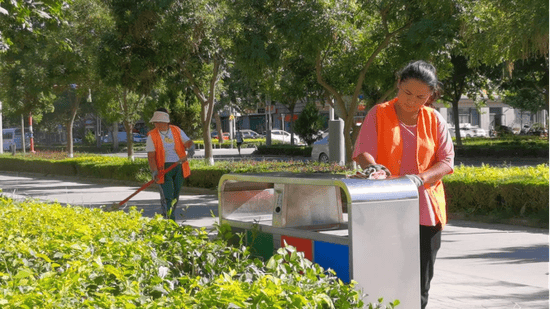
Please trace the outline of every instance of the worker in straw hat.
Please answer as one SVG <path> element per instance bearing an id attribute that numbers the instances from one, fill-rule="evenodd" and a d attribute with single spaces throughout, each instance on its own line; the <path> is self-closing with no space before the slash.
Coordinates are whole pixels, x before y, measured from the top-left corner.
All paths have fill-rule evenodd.
<path id="1" fill-rule="evenodd" d="M 160 186 L 162 212 L 164 217 L 175 220 L 175 212 L 176 206 L 179 200 L 179 194 L 185 178 L 189 177 L 190 173 L 190 168 L 187 159 L 187 149 L 193 148 L 193 141 L 179 127 L 170 124 L 170 118 L 167 110 L 163 108 L 159 108 L 154 113 L 150 121 L 155 127 L 153 130 L 149 131 L 146 143 L 146 151 L 148 155 L 148 163 L 154 179 Z M 171 166 L 178 161 L 179 165 L 164 174 L 164 170 Z"/>

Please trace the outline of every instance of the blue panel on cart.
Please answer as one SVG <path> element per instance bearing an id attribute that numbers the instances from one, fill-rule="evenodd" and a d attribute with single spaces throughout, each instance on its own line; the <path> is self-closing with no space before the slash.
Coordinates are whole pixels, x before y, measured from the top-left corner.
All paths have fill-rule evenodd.
<path id="1" fill-rule="evenodd" d="M 333 269 L 341 280 L 346 283 L 350 283 L 349 255 L 349 247 L 345 245 L 336 244 L 319 241 L 314 241 L 314 262 L 326 269 L 329 268 Z"/>

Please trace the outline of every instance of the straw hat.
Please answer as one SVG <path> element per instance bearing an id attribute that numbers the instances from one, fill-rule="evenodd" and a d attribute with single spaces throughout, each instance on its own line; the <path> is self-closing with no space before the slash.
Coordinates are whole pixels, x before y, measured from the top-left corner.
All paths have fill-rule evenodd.
<path id="1" fill-rule="evenodd" d="M 155 111 L 150 121 L 152 123 L 156 122 L 165 123 L 169 123 L 170 121 L 168 113 L 167 113 L 160 111 Z"/>

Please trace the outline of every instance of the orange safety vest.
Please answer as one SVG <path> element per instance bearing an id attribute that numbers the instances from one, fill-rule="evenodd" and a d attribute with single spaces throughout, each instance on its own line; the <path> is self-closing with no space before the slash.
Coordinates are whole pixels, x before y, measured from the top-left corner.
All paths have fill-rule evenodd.
<path id="1" fill-rule="evenodd" d="M 378 150 L 376 162 L 387 167 L 393 175 L 399 175 L 402 155 L 403 151 L 403 143 L 401 138 L 399 121 L 395 109 L 395 105 L 397 98 L 378 105 L 376 114 L 377 124 L 377 132 Z M 417 140 L 416 159 L 418 170 L 421 173 L 428 169 L 436 163 L 436 151 L 439 147 L 437 117 L 433 109 L 429 107 L 423 106 L 419 111 L 417 123 Z M 441 179 L 436 184 L 423 184 L 429 196 L 433 210 L 442 226 L 445 226 L 447 222 L 445 194 Z"/>
<path id="2" fill-rule="evenodd" d="M 164 171 L 165 159 L 165 155 L 163 143 L 160 134 L 159 130 L 155 128 L 147 134 L 151 136 L 155 149 L 155 158 L 157 166 L 160 175 Z M 181 138 L 180 131 L 178 127 L 171 125 L 169 127 L 172 132 L 174 139 L 175 150 L 180 158 L 186 156 L 185 146 Z M 183 176 L 185 178 L 189 177 L 191 172 L 190 171 L 189 162 L 187 161 L 182 164 Z M 159 177 L 159 183 L 164 183 L 164 176 Z"/>

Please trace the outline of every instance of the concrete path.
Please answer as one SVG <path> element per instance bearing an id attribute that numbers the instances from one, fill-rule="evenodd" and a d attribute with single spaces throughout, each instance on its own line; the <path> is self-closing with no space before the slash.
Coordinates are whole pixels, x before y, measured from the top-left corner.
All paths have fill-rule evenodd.
<path id="1" fill-rule="evenodd" d="M 449 223 L 443 233 L 443 242 L 438 256 L 428 309 L 446 308 L 451 309 L 504 308 L 517 309 L 521 308 L 538 309 L 549 308 L 549 278 L 548 253 L 549 245 L 548 230 L 454 220 Z M 19 198 L 26 197 L 88 207 L 109 206 L 124 199 L 137 190 L 139 186 L 106 181 L 54 176 L 0 172 L 0 187 L 5 195 L 9 195 Z M 189 206 L 185 212 L 180 206 L 176 214 L 179 222 L 198 227 L 211 227 L 215 220 L 210 214 L 217 216 L 217 191 L 185 188 L 179 204 Z M 127 205 L 134 205 L 143 210 L 143 215 L 150 217 L 159 212 L 159 194 L 155 187 L 137 194 Z"/>

